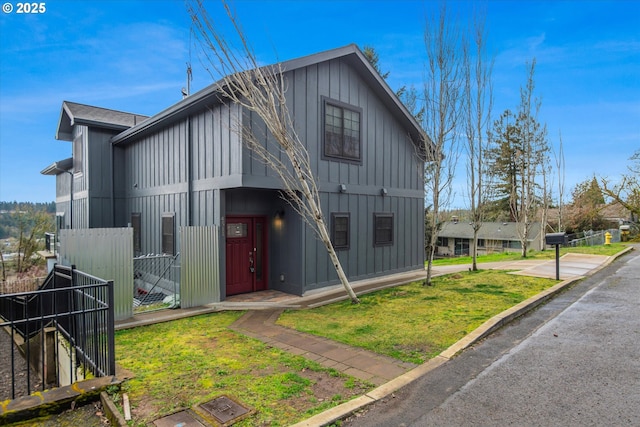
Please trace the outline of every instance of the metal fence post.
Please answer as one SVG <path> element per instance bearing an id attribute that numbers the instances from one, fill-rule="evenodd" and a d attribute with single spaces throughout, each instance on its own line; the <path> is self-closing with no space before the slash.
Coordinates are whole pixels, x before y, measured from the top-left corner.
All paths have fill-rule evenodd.
<path id="1" fill-rule="evenodd" d="M 116 375 L 115 348 L 115 335 L 114 331 L 115 329 L 114 288 L 114 281 L 111 280 L 107 282 L 108 296 L 108 314 L 107 325 L 108 331 L 107 335 L 108 343 L 108 352 L 109 356 L 108 365 L 108 375 Z"/>

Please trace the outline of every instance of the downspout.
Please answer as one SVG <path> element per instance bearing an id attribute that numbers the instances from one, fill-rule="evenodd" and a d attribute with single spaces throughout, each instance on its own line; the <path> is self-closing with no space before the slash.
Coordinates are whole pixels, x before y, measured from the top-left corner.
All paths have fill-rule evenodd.
<path id="1" fill-rule="evenodd" d="M 111 228 L 116 226 L 115 216 L 116 218 L 115 197 L 115 175 L 114 152 L 115 148 L 114 145 L 110 143 L 110 152 L 111 174 L 111 189 L 110 193 L 111 205 Z"/>
<path id="2" fill-rule="evenodd" d="M 187 188 L 187 226 L 192 226 L 194 221 L 193 220 L 193 194 L 193 177 L 192 173 L 193 169 L 193 152 L 192 129 L 192 125 L 191 114 L 187 118 Z"/>

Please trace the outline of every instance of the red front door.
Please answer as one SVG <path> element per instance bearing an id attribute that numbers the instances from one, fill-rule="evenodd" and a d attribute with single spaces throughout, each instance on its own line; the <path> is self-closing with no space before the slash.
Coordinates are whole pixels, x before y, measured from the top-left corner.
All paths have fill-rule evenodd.
<path id="1" fill-rule="evenodd" d="M 253 292 L 267 289 L 266 270 L 266 230 L 264 217 L 246 217 L 227 217 L 226 224 L 226 295 L 232 295 Z"/>

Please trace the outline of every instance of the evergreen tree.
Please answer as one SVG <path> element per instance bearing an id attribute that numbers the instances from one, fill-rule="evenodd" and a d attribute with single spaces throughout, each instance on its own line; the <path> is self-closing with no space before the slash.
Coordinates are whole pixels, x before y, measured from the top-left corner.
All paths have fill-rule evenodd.
<path id="1" fill-rule="evenodd" d="M 606 224 L 601 211 L 605 203 L 604 196 L 597 179 L 594 177 L 576 185 L 572 193 L 573 201 L 568 220 L 567 228 L 573 232 L 577 232 L 591 230 L 600 230 L 606 228 Z"/>

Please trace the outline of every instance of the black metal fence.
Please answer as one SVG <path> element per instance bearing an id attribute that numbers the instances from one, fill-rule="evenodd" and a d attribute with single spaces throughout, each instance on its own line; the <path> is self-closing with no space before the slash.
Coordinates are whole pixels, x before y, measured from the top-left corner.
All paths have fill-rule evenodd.
<path id="1" fill-rule="evenodd" d="M 66 266 L 56 265 L 40 288 L 36 291 L 0 295 L 0 334 L 9 333 L 8 357 L 2 356 L 4 369 L 10 366 L 11 384 L 5 384 L 7 396 L 0 395 L 0 400 L 31 394 L 39 385 L 42 389 L 69 384 L 85 378 L 115 375 L 114 310 L 113 305 L 114 297 L 113 282 L 103 280 Z M 21 360 L 26 361 L 25 372 L 16 372 Z"/>

